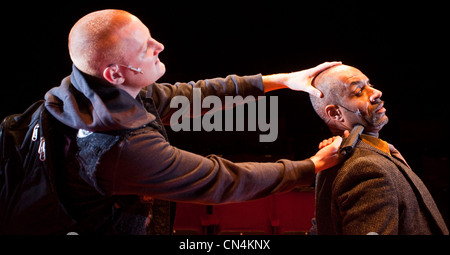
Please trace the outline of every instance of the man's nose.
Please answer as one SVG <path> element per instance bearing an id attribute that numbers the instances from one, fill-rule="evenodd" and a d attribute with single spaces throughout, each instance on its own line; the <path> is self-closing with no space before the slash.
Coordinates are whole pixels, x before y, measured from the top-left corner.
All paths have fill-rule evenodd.
<path id="1" fill-rule="evenodd" d="M 154 53 L 154 55 L 156 55 L 163 51 L 165 47 L 164 46 L 163 44 L 155 40 L 154 41 L 155 48 Z"/>
<path id="2" fill-rule="evenodd" d="M 372 93 L 370 97 L 371 104 L 372 103 L 378 103 L 381 99 L 382 93 L 381 91 L 374 88 L 370 88 L 372 89 Z"/>

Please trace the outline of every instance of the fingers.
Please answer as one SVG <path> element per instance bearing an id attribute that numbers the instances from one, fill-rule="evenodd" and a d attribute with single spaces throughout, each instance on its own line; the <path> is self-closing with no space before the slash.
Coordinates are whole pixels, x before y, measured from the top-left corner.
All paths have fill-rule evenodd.
<path id="1" fill-rule="evenodd" d="M 313 77 L 317 75 L 321 72 L 327 69 L 337 65 L 341 65 L 343 63 L 340 61 L 335 61 L 331 62 L 325 62 L 309 70 L 311 70 L 312 71 L 311 76 Z"/>
<path id="2" fill-rule="evenodd" d="M 324 140 L 320 143 L 319 144 L 318 148 L 321 149 L 325 147 L 327 142 L 327 139 Z"/>
<path id="3" fill-rule="evenodd" d="M 320 150 L 316 154 L 310 158 L 313 162 L 315 166 L 315 171 L 316 173 L 334 166 L 343 161 L 338 152 L 339 147 L 342 141 L 342 137 L 336 136 L 329 139 L 322 141 Z"/>
<path id="4" fill-rule="evenodd" d="M 319 145 L 319 149 L 321 149 L 327 146 L 332 143 L 333 138 L 328 138 L 330 139 L 326 139 L 322 141 Z"/>
<path id="5" fill-rule="evenodd" d="M 333 141 L 331 145 L 331 146 L 335 147 L 336 151 L 338 149 L 341 144 L 343 140 L 344 139 L 340 136 L 335 136 L 333 139 Z"/>
<path id="6" fill-rule="evenodd" d="M 328 139 L 323 140 L 319 145 L 319 149 L 321 149 L 329 145 L 334 143 L 337 144 L 337 143 L 339 144 L 338 147 L 342 141 L 342 137 L 338 136 L 333 136 L 335 137 L 332 137 Z"/>
<path id="7" fill-rule="evenodd" d="M 339 61 L 336 61 L 332 62 L 325 62 L 313 68 L 309 69 L 310 73 L 309 75 L 311 83 L 310 86 L 305 89 L 305 92 L 307 92 L 312 95 L 317 97 L 320 98 L 323 96 L 322 92 L 314 87 L 312 84 L 312 82 L 315 77 L 316 76 L 323 71 L 334 66 L 342 64 L 343 63 Z"/>

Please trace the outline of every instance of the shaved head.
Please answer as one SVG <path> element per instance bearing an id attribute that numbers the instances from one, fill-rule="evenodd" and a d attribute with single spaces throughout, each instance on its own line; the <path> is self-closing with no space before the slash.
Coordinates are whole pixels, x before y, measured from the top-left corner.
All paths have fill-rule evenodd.
<path id="1" fill-rule="evenodd" d="M 72 28 L 69 35 L 69 44 L 68 42 L 70 56 L 75 66 L 82 71 L 90 75 L 97 77 L 102 77 L 103 69 L 109 64 L 119 62 L 123 59 L 122 49 L 124 46 L 118 35 L 117 31 L 119 31 L 128 25 L 132 21 L 138 19 L 126 11 L 120 10 L 101 10 L 87 15 L 80 19 Z"/>
<path id="2" fill-rule="evenodd" d="M 374 87 L 370 82 L 369 78 L 356 68 L 351 66 L 343 65 L 338 65 L 330 68 L 317 75 L 312 84 L 324 94 L 322 98 L 310 96 L 311 102 L 315 111 L 327 125 L 334 134 L 341 134 L 346 130 L 350 130 L 357 124 L 363 125 L 365 128 L 364 132 L 371 135 L 376 136 L 383 126 L 388 122 L 388 118 L 385 113 L 384 102 L 381 100 L 382 92 Z"/>
<path id="3" fill-rule="evenodd" d="M 324 97 L 319 98 L 314 96 L 310 96 L 311 103 L 318 116 L 322 118 L 327 123 L 328 118 L 324 108 L 328 105 L 341 104 L 342 98 L 342 94 L 345 88 L 338 76 L 339 72 L 340 72 L 349 68 L 349 66 L 343 65 L 339 65 L 325 70 L 315 77 L 312 85 L 321 91 Z"/>
<path id="4" fill-rule="evenodd" d="M 164 50 L 164 45 L 152 38 L 149 30 L 137 17 L 123 10 L 114 10 L 108 9 L 90 13 L 80 19 L 72 28 L 69 35 L 69 50 L 70 56 L 75 66 L 82 72 L 95 77 L 104 82 L 126 91 L 133 97 L 137 96 L 141 89 L 154 83 L 165 73 L 165 65 L 159 60 L 159 53 Z"/>

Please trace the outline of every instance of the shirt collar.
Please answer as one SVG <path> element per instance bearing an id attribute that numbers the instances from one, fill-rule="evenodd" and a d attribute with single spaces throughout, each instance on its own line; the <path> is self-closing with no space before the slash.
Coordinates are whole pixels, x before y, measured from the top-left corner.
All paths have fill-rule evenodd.
<path id="1" fill-rule="evenodd" d="M 363 134 L 361 134 L 360 138 L 361 136 L 362 141 L 384 152 L 390 155 L 391 155 L 390 152 L 389 146 L 387 142 L 383 140 L 369 135 Z"/>

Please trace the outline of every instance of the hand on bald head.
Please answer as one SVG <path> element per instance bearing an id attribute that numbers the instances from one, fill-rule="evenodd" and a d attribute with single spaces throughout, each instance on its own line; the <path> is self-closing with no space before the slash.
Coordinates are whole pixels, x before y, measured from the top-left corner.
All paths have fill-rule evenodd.
<path id="1" fill-rule="evenodd" d="M 70 56 L 75 66 L 83 72 L 96 77 L 102 77 L 102 72 L 107 65 L 116 62 L 120 63 L 123 57 L 121 54 L 121 49 L 124 45 L 120 37 L 120 31 L 134 20 L 138 20 L 136 17 L 125 11 L 119 10 L 101 10 L 87 15 L 80 19 L 72 28 L 69 35 L 69 50 Z"/>
<path id="2" fill-rule="evenodd" d="M 312 85 L 318 89 L 323 93 L 323 97 L 319 98 L 317 97 L 309 96 L 314 109 L 319 116 L 327 123 L 327 116 L 325 112 L 325 107 L 328 105 L 341 104 L 342 98 L 342 94 L 345 89 L 342 82 L 342 75 L 346 73 L 344 72 L 349 69 L 354 69 L 353 67 L 345 65 L 340 65 L 327 69 L 315 77 Z"/>

